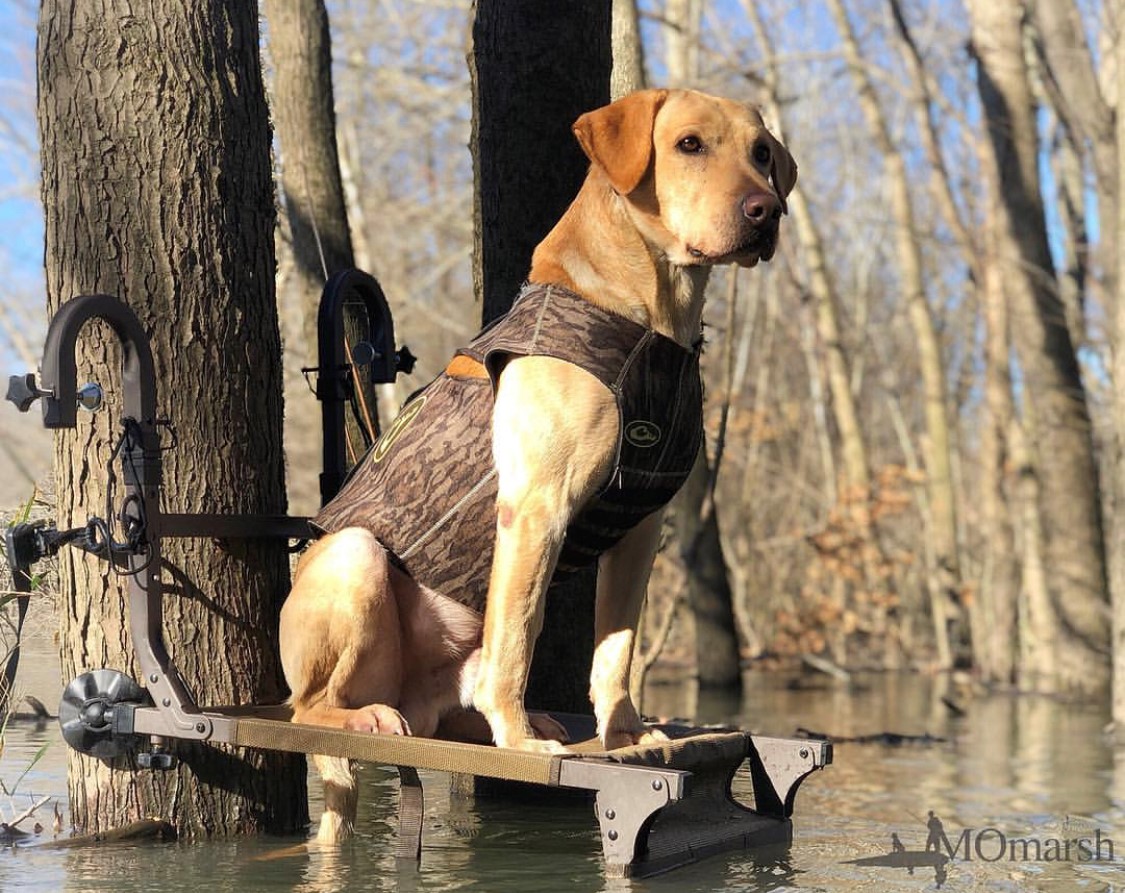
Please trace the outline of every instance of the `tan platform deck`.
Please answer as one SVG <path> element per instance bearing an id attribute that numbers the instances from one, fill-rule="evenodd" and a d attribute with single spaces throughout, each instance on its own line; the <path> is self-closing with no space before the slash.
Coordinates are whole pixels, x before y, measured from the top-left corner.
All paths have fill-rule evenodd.
<path id="1" fill-rule="evenodd" d="M 555 788 L 587 791 L 594 794 L 607 875 L 647 877 L 725 851 L 788 843 L 792 836 L 791 816 L 797 788 L 806 776 L 832 762 L 830 743 L 760 736 L 741 731 L 711 731 L 676 725 L 661 726 L 671 739 L 657 746 L 636 746 L 610 751 L 601 751 L 590 717 L 556 715 L 577 742 L 562 754 L 534 753 L 447 740 L 368 734 L 290 723 L 284 707 L 203 710 L 215 727 L 214 739 L 246 747 L 344 757 L 398 768 L 401 786 L 397 851 L 402 858 L 420 858 L 424 795 L 417 769 L 449 772 Z M 748 762 L 754 794 L 753 809 L 736 801 L 731 792 L 731 780 L 743 762 Z M 144 707 L 136 709 L 136 731 L 143 731 L 150 716 L 161 711 Z"/>

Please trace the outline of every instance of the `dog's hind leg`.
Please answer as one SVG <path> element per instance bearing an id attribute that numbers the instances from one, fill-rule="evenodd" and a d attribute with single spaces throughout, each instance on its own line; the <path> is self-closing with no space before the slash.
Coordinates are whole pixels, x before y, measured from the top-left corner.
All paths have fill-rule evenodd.
<path id="1" fill-rule="evenodd" d="M 293 721 L 388 734 L 410 734 L 410 729 L 398 710 L 403 675 L 402 644 L 397 601 L 390 579 L 387 553 L 369 532 L 358 528 L 349 528 L 319 540 L 303 558 L 281 615 L 280 641 L 283 670 L 292 693 Z M 350 835 L 354 821 L 357 795 L 354 775 L 347 760 L 320 756 L 314 758 L 325 784 L 325 803 L 318 839 L 331 844 Z"/>
<path id="2" fill-rule="evenodd" d="M 336 844 L 353 836 L 358 799 L 358 781 L 353 767 L 348 759 L 315 755 L 313 759 L 323 783 L 323 809 L 316 839 L 323 844 Z"/>

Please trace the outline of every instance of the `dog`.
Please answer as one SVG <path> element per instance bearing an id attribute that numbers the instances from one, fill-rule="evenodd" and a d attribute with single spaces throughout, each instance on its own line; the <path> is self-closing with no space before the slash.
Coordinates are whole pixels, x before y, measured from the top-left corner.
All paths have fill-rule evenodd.
<path id="1" fill-rule="evenodd" d="M 590 691 L 599 737 L 606 750 L 663 738 L 644 725 L 629 696 L 630 660 L 648 578 L 658 545 L 662 507 L 686 476 L 703 439 L 699 371 L 704 286 L 712 265 L 750 266 L 771 259 L 798 167 L 751 106 L 691 90 L 644 90 L 581 116 L 572 128 L 590 163 L 589 173 L 571 206 L 534 252 L 528 285 L 510 313 L 456 356 L 441 376 L 408 403 L 315 522 L 325 532 L 303 556 L 281 614 L 280 649 L 294 721 L 385 734 L 453 735 L 526 750 L 563 750 L 566 731 L 546 714 L 528 713 L 522 701 L 550 584 L 585 561 L 598 560 L 595 642 Z M 315 757 L 325 785 L 325 805 L 318 838 L 330 844 L 351 834 L 356 805 L 356 781 L 346 760 Z"/>

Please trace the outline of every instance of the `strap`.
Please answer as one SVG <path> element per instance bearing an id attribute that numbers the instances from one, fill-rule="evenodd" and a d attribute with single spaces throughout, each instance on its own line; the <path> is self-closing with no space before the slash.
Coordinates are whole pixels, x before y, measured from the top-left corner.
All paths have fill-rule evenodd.
<path id="1" fill-rule="evenodd" d="M 24 624 L 30 603 L 31 581 L 29 574 L 30 568 L 17 566 L 12 568 L 13 585 L 17 602 L 17 618 L 14 644 L 8 655 L 4 670 L 3 679 L 0 683 L 0 715 L 3 715 L 10 706 L 9 700 L 13 691 L 20 658 L 20 646 Z"/>
<path id="2" fill-rule="evenodd" d="M 416 769 L 409 766 L 397 766 L 400 780 L 399 811 L 399 829 L 395 845 L 395 858 L 417 862 L 421 859 L 422 836 L 424 816 L 424 791 Z"/>

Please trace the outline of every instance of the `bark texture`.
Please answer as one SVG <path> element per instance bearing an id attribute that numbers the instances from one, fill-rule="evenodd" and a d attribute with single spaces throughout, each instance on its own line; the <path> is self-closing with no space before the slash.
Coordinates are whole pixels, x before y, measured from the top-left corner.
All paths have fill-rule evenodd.
<path id="1" fill-rule="evenodd" d="M 508 310 L 528 272 L 533 249 L 556 223 L 577 193 L 589 167 L 570 127 L 582 113 L 608 103 L 611 65 L 611 9 L 608 0 L 586 0 L 562 4 L 530 4 L 507 0 L 477 0 L 470 63 L 474 102 L 472 140 L 476 193 L 474 203 L 476 242 L 474 254 L 474 287 L 482 304 L 485 323 Z"/>
<path id="2" fill-rule="evenodd" d="M 469 60 L 473 94 L 472 148 L 474 163 L 474 284 L 485 324 L 507 311 L 529 271 L 532 252 L 576 196 L 589 166 L 570 129 L 580 114 L 608 103 L 611 66 L 611 4 L 606 0 L 586 0 L 562 4 L 529 4 L 511 0 L 477 0 L 474 7 L 473 45 Z M 588 682 L 593 646 L 594 572 L 581 574 L 547 602 L 543 633 L 538 641 L 526 700 L 530 707 L 588 712 Z"/>
<path id="3" fill-rule="evenodd" d="M 49 311 L 81 293 L 103 292 L 127 302 L 151 336 L 158 383 L 158 412 L 170 421 L 164 467 L 164 507 L 171 512 L 283 513 L 285 509 L 281 432 L 280 346 L 274 297 L 274 222 L 268 117 L 260 75 L 257 8 L 240 4 L 109 0 L 44 0 L 38 30 L 39 110 Z M 280 542 L 168 540 L 164 544 L 165 628 L 169 652 L 201 704 L 262 703 L 284 698 L 276 646 L 276 614 L 288 584 L 288 555 Z M 295 831 L 307 821 L 304 760 L 281 754 L 246 753 L 201 746 L 176 748 L 183 762 L 171 773 L 136 773 L 70 753 L 69 791 L 75 827 L 88 833 L 152 816 L 171 821 L 186 837 L 258 830 Z M 57 437 L 56 472 L 60 524 L 80 524 L 104 507 L 110 446 L 119 435 L 118 352 L 110 330 L 91 326 L 78 343 L 79 377 L 101 381 L 111 396 L 110 406 Z M 137 676 L 124 616 L 124 584 L 103 561 L 66 549 L 60 555 L 61 654 L 64 680 L 91 668 L 110 667 Z"/>
<path id="4" fill-rule="evenodd" d="M 1040 186 L 1038 142 L 1034 107 L 1023 50 L 1020 4 L 1011 0 L 971 0 L 972 40 L 978 63 L 978 85 L 987 123 L 989 142 L 998 175 L 1004 223 L 1001 252 L 1011 309 L 1011 330 L 1022 371 L 1029 461 L 1040 486 L 1039 502 L 1053 612 L 1058 616 L 1058 640 L 1052 643 L 1054 669 L 1043 668 L 1064 688 L 1101 689 L 1109 683 L 1109 635 L 1106 564 L 1099 493 L 1099 476 L 1093 453 L 1091 421 L 1077 358 L 1066 323 L 1066 314 L 1056 286 Z"/>

